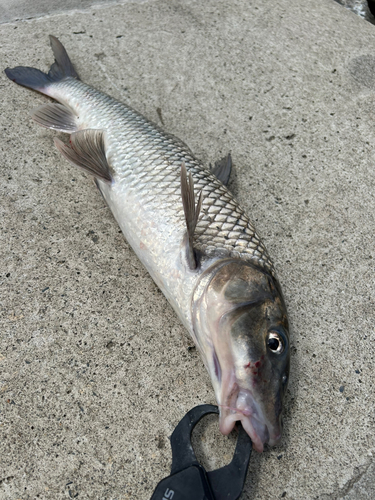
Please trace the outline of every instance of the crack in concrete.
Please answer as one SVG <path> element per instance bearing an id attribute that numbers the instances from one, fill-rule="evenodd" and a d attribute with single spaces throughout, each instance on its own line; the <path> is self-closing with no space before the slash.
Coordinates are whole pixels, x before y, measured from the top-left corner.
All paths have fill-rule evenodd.
<path id="1" fill-rule="evenodd" d="M 369 468 L 372 464 L 372 460 L 366 465 L 364 465 L 356 468 L 357 474 L 352 477 L 341 490 L 339 494 L 336 498 L 338 499 L 343 498 L 352 490 L 356 483 L 358 483 L 362 477 L 366 474 Z"/>
<path id="2" fill-rule="evenodd" d="M 366 474 L 373 463 L 374 463 L 372 459 L 368 463 L 355 468 L 355 472 L 352 478 L 346 482 L 346 484 L 336 492 L 332 493 L 327 493 L 320 496 L 315 500 L 336 500 L 345 499 L 350 492 L 352 491 L 355 486 Z"/>

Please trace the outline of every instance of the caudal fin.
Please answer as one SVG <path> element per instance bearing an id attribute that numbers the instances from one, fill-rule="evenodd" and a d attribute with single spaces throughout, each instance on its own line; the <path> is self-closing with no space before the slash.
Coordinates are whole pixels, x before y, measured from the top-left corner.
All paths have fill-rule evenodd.
<path id="1" fill-rule="evenodd" d="M 9 79 L 20 85 L 36 90 L 43 93 L 47 93 L 46 89 L 51 83 L 59 81 L 67 77 L 79 78 L 73 66 L 65 49 L 59 40 L 50 34 L 50 44 L 55 57 L 55 61 L 52 65 L 48 74 L 34 68 L 19 66 L 12 69 L 10 68 L 5 69 L 5 72 Z"/>

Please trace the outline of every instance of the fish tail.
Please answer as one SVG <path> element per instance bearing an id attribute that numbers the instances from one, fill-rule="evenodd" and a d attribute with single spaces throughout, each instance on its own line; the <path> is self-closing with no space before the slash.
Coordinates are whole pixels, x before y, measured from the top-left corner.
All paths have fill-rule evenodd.
<path id="1" fill-rule="evenodd" d="M 55 61 L 52 65 L 48 73 L 44 73 L 37 69 L 29 67 L 20 66 L 13 68 L 8 68 L 4 70 L 9 79 L 20 85 L 24 86 L 48 95 L 48 87 L 53 83 L 58 82 L 68 77 L 79 79 L 78 75 L 73 66 L 65 49 L 59 40 L 50 34 L 50 44 L 55 57 Z"/>

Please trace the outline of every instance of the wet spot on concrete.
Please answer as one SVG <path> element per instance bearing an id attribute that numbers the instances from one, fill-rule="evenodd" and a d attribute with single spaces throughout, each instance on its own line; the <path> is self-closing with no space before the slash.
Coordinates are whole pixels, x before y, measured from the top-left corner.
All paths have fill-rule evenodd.
<path id="1" fill-rule="evenodd" d="M 364 87 L 371 89 L 375 89 L 375 56 L 369 55 L 362 55 L 353 59 L 349 63 L 349 72 L 354 81 Z"/>

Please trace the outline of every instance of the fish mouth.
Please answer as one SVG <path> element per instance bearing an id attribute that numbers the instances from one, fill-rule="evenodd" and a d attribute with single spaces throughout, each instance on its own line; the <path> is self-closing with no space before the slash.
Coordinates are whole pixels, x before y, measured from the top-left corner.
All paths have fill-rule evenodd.
<path id="1" fill-rule="evenodd" d="M 240 421 L 244 429 L 251 439 L 254 449 L 259 452 L 263 452 L 265 444 L 274 445 L 280 441 L 281 437 L 281 430 L 279 426 L 275 431 L 270 433 L 270 426 L 266 424 L 265 419 L 260 408 L 250 391 L 246 390 L 240 390 L 238 394 L 234 405 L 219 405 L 220 411 L 219 427 L 222 434 L 227 435 L 233 430 L 236 422 Z"/>

